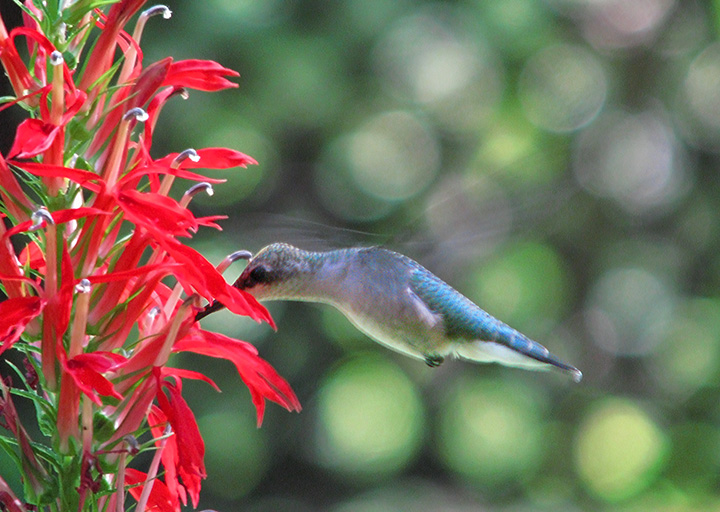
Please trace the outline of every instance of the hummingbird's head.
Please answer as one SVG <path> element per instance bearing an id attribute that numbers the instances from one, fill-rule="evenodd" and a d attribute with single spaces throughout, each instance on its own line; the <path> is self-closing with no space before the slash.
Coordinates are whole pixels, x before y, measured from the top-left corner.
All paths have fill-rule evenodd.
<path id="1" fill-rule="evenodd" d="M 269 299 L 282 298 L 285 294 L 287 288 L 292 285 L 293 278 L 299 275 L 307 267 L 306 258 L 307 252 L 285 243 L 274 243 L 260 250 L 250 261 L 247 266 L 233 285 L 238 288 L 249 292 L 258 299 Z"/>

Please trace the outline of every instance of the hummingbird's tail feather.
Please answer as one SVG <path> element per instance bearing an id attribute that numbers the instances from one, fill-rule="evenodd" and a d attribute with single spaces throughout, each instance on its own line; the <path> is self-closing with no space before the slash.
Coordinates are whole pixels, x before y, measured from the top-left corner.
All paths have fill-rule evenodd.
<path id="1" fill-rule="evenodd" d="M 455 351 L 458 357 L 476 362 L 494 362 L 509 366 L 533 370 L 545 370 L 554 367 L 569 373 L 575 382 L 579 382 L 582 378 L 582 372 L 573 366 L 562 361 L 552 354 L 543 346 L 518 333 L 507 344 L 477 340 L 459 345 Z"/>
<path id="2" fill-rule="evenodd" d="M 212 313 L 225 308 L 223 304 L 216 300 L 206 306 L 203 311 L 198 312 L 195 317 L 195 321 L 198 321 Z"/>

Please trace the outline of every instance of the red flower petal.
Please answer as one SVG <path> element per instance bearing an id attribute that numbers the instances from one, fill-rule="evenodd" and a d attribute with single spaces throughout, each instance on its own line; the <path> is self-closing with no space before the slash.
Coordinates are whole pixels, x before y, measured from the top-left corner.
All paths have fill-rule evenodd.
<path id="1" fill-rule="evenodd" d="M 16 95 L 23 94 L 24 91 L 31 91 L 37 85 L 34 79 L 28 70 L 18 52 L 14 43 L 14 39 L 9 36 L 1 18 L 0 19 L 0 60 L 15 90 Z"/>
<path id="2" fill-rule="evenodd" d="M 26 119 L 17 127 L 15 140 L 8 156 L 10 158 L 31 158 L 47 150 L 52 144 L 59 130 L 59 127 L 48 124 L 39 119 Z"/>
<path id="3" fill-rule="evenodd" d="M 72 377 L 77 387 L 99 406 L 103 404 L 98 395 L 106 396 L 110 396 L 121 400 L 123 397 L 115 389 L 113 385 L 102 373 L 106 372 L 115 366 L 125 361 L 125 358 L 116 354 L 105 352 L 94 352 L 79 355 L 64 362 L 64 367 L 69 375 Z"/>
<path id="4" fill-rule="evenodd" d="M 103 326 L 103 332 L 112 334 L 99 345 L 104 350 L 114 350 L 122 346 L 126 342 L 128 334 L 141 315 L 145 314 L 160 281 L 171 269 L 162 268 L 149 273 L 142 279 L 136 278 L 130 282 L 126 290 L 127 297 L 131 297 L 124 307 L 124 315 L 114 315 L 108 326 Z M 122 300 L 128 300 L 124 295 Z"/>
<path id="5" fill-rule="evenodd" d="M 216 148 L 203 148 L 196 151 L 200 159 L 196 162 L 190 159 L 184 160 L 181 166 L 186 168 L 226 169 L 236 167 L 245 167 L 248 165 L 257 165 L 257 161 L 251 157 L 238 151 L 227 148 L 220 147 Z M 155 162 L 159 165 L 169 165 L 177 157 L 178 153 L 173 153 Z"/>
<path id="6" fill-rule="evenodd" d="M 223 77 L 228 76 L 239 76 L 238 72 L 228 69 L 213 61 L 205 60 L 190 59 L 181 61 L 173 62 L 165 79 L 163 85 L 168 85 L 184 87 L 206 91 L 215 91 L 230 88 L 238 87 L 239 86 Z"/>
<path id="7" fill-rule="evenodd" d="M 28 173 L 38 176 L 45 177 L 49 177 L 66 178 L 96 193 L 105 188 L 105 183 L 98 174 L 91 171 L 33 162 L 11 162 Z"/>
<path id="8" fill-rule="evenodd" d="M 189 370 L 177 368 L 169 367 L 163 367 L 161 370 L 162 377 L 170 376 L 179 378 L 184 379 L 191 378 L 189 379 L 201 380 L 211 385 L 216 391 L 220 392 L 220 389 L 213 380 L 206 376 L 201 373 Z"/>
<path id="9" fill-rule="evenodd" d="M 143 176 L 170 175 L 184 179 L 195 181 L 205 181 L 214 184 L 218 184 L 227 181 L 226 179 L 209 178 L 203 175 L 184 170 L 184 162 L 180 168 L 172 168 L 170 164 L 171 160 L 162 159 L 165 163 L 155 162 L 150 165 L 139 167 L 130 171 L 120 179 L 118 187 L 122 188 L 134 181 Z M 155 192 L 156 188 L 151 189 Z"/>
<path id="10" fill-rule="evenodd" d="M 181 395 L 181 386 L 172 384 L 164 380 L 160 385 L 168 391 L 169 396 L 162 391 L 158 393 L 157 398 L 159 406 L 167 418 L 176 437 L 177 453 L 178 457 L 177 466 L 178 474 L 182 480 L 183 485 L 190 496 L 194 507 L 197 507 L 201 482 L 206 476 L 204 461 L 205 447 L 192 411 Z"/>
<path id="11" fill-rule="evenodd" d="M 108 14 L 102 31 L 95 44 L 93 50 L 90 54 L 78 87 L 82 90 L 87 90 L 104 74 L 111 68 L 114 54 L 119 35 L 126 22 L 142 7 L 146 0 L 123 0 L 113 5 Z"/>
<path id="12" fill-rule="evenodd" d="M 23 249 L 18 259 L 19 259 L 21 265 L 26 266 L 42 274 L 46 273 L 45 258 L 44 254 L 37 243 L 34 241 L 30 241 Z"/>
<path id="13" fill-rule="evenodd" d="M 271 400 L 291 411 L 301 411 L 301 406 L 297 397 L 288 383 L 273 369 L 271 365 L 258 356 L 257 349 L 251 344 L 216 333 L 207 331 L 195 330 L 192 334 L 180 340 L 174 345 L 173 350 L 177 352 L 187 351 L 218 358 L 222 358 L 233 362 L 241 378 L 248 387 L 257 410 L 258 426 L 262 424 L 266 399 Z"/>
<path id="14" fill-rule="evenodd" d="M 107 142 L 127 111 L 136 107 L 144 107 L 161 86 L 167 74 L 172 58 L 167 58 L 150 65 L 137 77 L 132 87 L 126 87 L 117 92 L 113 97 L 113 104 L 112 109 L 105 118 L 102 124 L 94 135 L 93 141 L 89 149 L 89 154 L 94 154 Z"/>
<path id="15" fill-rule="evenodd" d="M 177 500 L 173 500 L 171 493 L 165 483 L 156 478 L 153 482 L 153 486 L 145 510 L 148 512 L 179 512 L 180 508 Z M 132 468 L 125 468 L 125 483 L 129 486 L 128 490 L 135 500 L 139 500 L 147 480 L 147 474 Z"/>
<path id="16" fill-rule="evenodd" d="M 188 236 L 189 229 L 197 230 L 198 224 L 192 213 L 172 198 L 154 193 L 143 193 L 130 189 L 119 193 L 117 197 L 119 206 L 123 209 L 127 220 L 146 229 L 158 237 Z"/>
<path id="17" fill-rule="evenodd" d="M 172 500 L 179 508 L 180 502 L 187 505 L 187 494 L 185 489 L 178 479 L 178 454 L 177 437 L 173 435 L 165 439 L 165 446 L 161 455 L 162 463 L 165 469 L 165 475 L 164 479 Z M 155 444 L 159 447 L 163 441 L 159 440 L 165 435 L 165 428 L 168 424 L 168 420 L 164 412 L 158 406 L 152 406 L 148 416 L 148 422 L 151 428 L 151 432 L 155 438 Z"/>
<path id="18" fill-rule="evenodd" d="M 23 297 L 10 298 L 0 302 L 0 344 L 0 354 L 11 347 L 20 337 L 29 322 L 40 314 L 45 304 L 43 300 L 35 296 Z"/>

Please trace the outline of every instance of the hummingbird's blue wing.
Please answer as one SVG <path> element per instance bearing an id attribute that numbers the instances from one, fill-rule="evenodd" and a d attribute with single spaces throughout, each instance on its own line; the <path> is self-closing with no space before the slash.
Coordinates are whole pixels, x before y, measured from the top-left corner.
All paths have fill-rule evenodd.
<path id="1" fill-rule="evenodd" d="M 457 356 L 477 362 L 498 362 L 506 365 L 540 369 L 552 366 L 571 373 L 575 381 L 581 380 L 582 374 L 577 368 L 565 363 L 549 352 L 546 348 L 490 315 L 449 285 L 418 264 L 410 275 L 410 291 L 424 303 L 430 312 L 441 317 L 445 336 L 454 343 L 454 351 Z"/>

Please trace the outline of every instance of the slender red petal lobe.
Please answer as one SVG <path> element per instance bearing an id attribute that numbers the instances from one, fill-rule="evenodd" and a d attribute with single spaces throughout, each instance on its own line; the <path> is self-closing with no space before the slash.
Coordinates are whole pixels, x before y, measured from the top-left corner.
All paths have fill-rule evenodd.
<path id="1" fill-rule="evenodd" d="M 238 85 L 225 78 L 227 76 L 236 77 L 240 75 L 237 72 L 224 67 L 213 61 L 191 59 L 182 61 L 175 62 L 171 65 L 163 85 L 170 85 L 206 91 L 216 91 L 228 88 L 238 87 Z"/>

